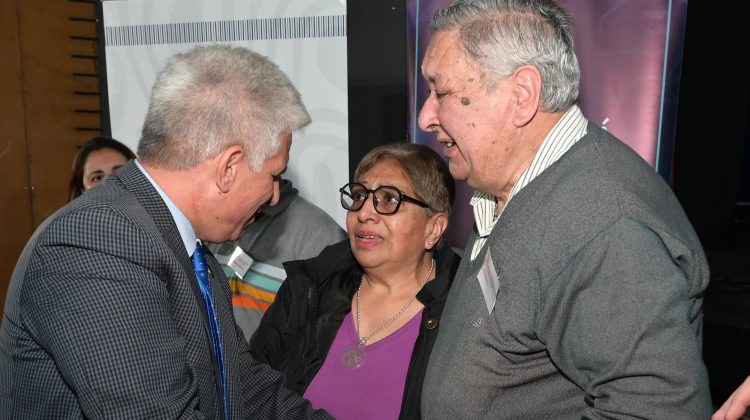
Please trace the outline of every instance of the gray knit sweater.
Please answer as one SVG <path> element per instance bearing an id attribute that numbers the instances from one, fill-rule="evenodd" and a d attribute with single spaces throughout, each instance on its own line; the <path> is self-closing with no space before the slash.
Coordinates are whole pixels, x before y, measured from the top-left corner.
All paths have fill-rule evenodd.
<path id="1" fill-rule="evenodd" d="M 463 259 L 446 306 L 440 332 L 428 365 L 421 409 L 425 419 L 486 418 L 553 419 L 603 418 L 708 419 L 711 413 L 707 374 L 701 358 L 702 294 L 709 280 L 708 266 L 699 241 L 673 193 L 655 171 L 626 145 L 591 123 L 586 136 L 513 198 L 496 224 L 484 249 L 474 261 Z M 489 248 L 501 284 L 493 311 L 489 315 L 476 275 Z"/>

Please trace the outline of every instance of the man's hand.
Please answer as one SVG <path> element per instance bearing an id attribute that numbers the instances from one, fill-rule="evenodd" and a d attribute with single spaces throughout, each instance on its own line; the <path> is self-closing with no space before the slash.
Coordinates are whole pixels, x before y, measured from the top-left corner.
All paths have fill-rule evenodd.
<path id="1" fill-rule="evenodd" d="M 749 376 L 732 395 L 727 400 L 716 413 L 712 416 L 712 420 L 732 420 L 750 418 L 743 415 L 750 404 L 750 376 Z"/>

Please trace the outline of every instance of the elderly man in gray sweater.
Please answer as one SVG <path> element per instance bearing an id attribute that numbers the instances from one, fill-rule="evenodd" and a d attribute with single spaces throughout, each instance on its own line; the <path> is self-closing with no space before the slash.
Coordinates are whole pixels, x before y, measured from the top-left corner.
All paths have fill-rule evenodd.
<path id="1" fill-rule="evenodd" d="M 476 217 L 476 231 L 469 241 L 444 313 L 440 333 L 430 360 L 423 392 L 422 411 L 425 418 L 520 418 L 551 419 L 605 418 L 706 419 L 712 414 L 706 370 L 701 358 L 702 294 L 709 280 L 708 268 L 701 245 L 672 191 L 653 169 L 626 145 L 584 118 L 577 104 L 580 74 L 573 46 L 573 32 L 569 15 L 551 0 L 457 0 L 431 18 L 433 34 L 421 68 L 431 90 L 418 118 L 421 128 L 437 134 L 453 176 L 477 190 L 471 201 Z"/>

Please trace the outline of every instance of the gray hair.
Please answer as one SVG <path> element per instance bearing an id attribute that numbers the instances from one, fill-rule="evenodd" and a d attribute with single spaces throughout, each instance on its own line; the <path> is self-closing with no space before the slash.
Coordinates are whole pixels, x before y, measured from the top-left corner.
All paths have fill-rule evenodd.
<path id="1" fill-rule="evenodd" d="M 547 112 L 557 112 L 566 110 L 576 103 L 579 95 L 580 71 L 574 48 L 573 24 L 569 14 L 552 0 L 454 0 L 449 6 L 436 12 L 430 19 L 430 26 L 434 32 L 458 28 L 460 36 L 460 46 L 467 56 L 477 64 L 477 68 L 490 68 L 493 74 L 483 74 L 482 81 L 485 88 L 489 91 L 493 90 L 499 80 L 509 76 L 521 66 L 532 65 L 540 71 L 542 82 L 540 105 Z"/>
<path id="2" fill-rule="evenodd" d="M 417 198 L 427 203 L 431 209 L 425 210 L 430 214 L 434 212 L 442 212 L 450 215 L 455 195 L 455 182 L 444 159 L 436 152 L 427 146 L 410 143 L 393 143 L 379 146 L 371 150 L 361 159 L 354 173 L 354 182 L 359 182 L 362 176 L 380 162 L 387 160 L 393 160 L 400 166 L 408 178 Z"/>
<path id="3" fill-rule="evenodd" d="M 139 158 L 147 163 L 170 170 L 185 170 L 213 157 L 230 146 L 238 145 L 244 148 L 250 167 L 255 171 L 260 171 L 265 160 L 279 151 L 281 133 L 290 133 L 302 128 L 310 123 L 310 117 L 297 90 L 283 72 L 267 58 L 245 48 L 217 45 L 199 46 L 170 58 L 165 67 L 157 76 L 151 95 L 149 106 L 138 147 Z"/>

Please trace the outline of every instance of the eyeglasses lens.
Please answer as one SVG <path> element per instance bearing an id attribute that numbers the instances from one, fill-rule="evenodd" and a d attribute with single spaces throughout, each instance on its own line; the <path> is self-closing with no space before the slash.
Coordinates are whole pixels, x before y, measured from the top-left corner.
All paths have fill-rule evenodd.
<path id="1" fill-rule="evenodd" d="M 350 210 L 359 210 L 362 206 L 368 194 L 368 192 L 363 186 L 355 184 L 348 184 L 341 189 L 341 203 L 344 208 Z"/>
<path id="2" fill-rule="evenodd" d="M 398 210 L 401 199 L 401 194 L 399 190 L 393 187 L 386 186 L 382 186 L 373 191 L 370 190 L 360 184 L 353 183 L 345 185 L 341 190 L 341 203 L 344 208 L 348 210 L 357 211 L 361 209 L 371 192 L 373 193 L 373 201 L 376 211 L 382 214 L 390 214 L 394 213 Z"/>
<path id="3" fill-rule="evenodd" d="M 377 211 L 383 214 L 390 214 L 396 211 L 400 202 L 400 192 L 394 188 L 390 187 L 381 187 L 375 190 L 375 206 Z"/>

